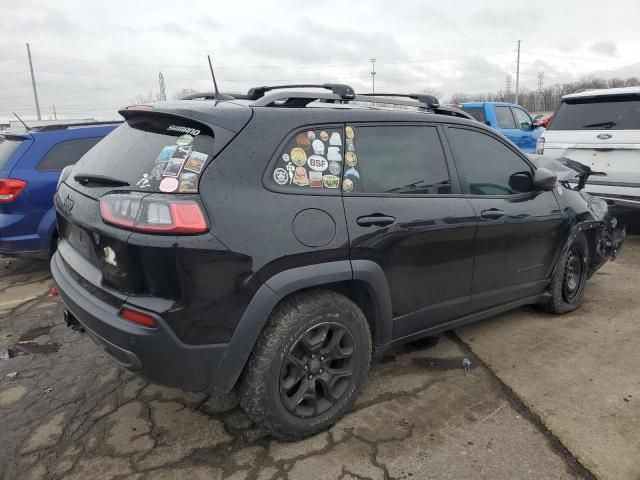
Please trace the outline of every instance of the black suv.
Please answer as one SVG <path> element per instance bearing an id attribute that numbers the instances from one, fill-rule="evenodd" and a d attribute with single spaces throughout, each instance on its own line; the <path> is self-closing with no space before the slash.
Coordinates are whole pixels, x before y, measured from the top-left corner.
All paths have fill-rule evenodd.
<path id="1" fill-rule="evenodd" d="M 548 169 L 535 167 L 521 151 L 497 132 L 426 96 L 357 96 L 349 86 L 328 84 L 322 91 L 260 87 L 238 96 L 216 96 L 211 100 L 185 100 L 130 107 L 120 112 L 126 121 L 62 175 L 55 198 L 60 243 L 50 265 L 63 299 L 67 324 L 79 324 L 116 362 L 156 383 L 215 394 L 236 390 L 249 417 L 281 439 L 303 438 L 331 425 L 348 409 L 367 377 L 370 360 L 392 346 L 474 321 L 526 304 L 537 304 L 558 314 L 575 309 L 582 301 L 586 278 L 619 250 L 624 235 L 601 200 L 573 190 Z"/>

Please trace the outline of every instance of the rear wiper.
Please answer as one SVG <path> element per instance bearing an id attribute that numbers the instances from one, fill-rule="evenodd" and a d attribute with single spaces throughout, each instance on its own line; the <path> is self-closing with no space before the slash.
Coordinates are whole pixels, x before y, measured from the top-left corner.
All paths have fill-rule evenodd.
<path id="1" fill-rule="evenodd" d="M 110 186 L 114 187 L 125 186 L 131 185 L 128 182 L 118 179 L 106 176 L 99 175 L 85 174 L 78 174 L 74 176 L 74 180 L 84 186 Z"/>
<path id="2" fill-rule="evenodd" d="M 608 121 L 610 122 L 604 122 L 585 125 L 584 124 L 583 128 L 594 128 L 601 127 L 607 129 L 609 129 L 617 125 L 617 123 L 612 121 Z"/>

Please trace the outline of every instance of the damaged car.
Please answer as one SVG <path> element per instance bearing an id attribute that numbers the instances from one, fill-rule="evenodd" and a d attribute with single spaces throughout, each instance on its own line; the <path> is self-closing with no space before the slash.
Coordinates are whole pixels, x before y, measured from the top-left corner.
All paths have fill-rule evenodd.
<path id="1" fill-rule="evenodd" d="M 221 396 L 236 392 L 242 408 L 262 429 L 281 439 L 298 440 L 330 427 L 350 408 L 367 378 L 370 362 L 392 347 L 530 304 L 561 314 L 580 307 L 589 275 L 619 252 L 625 235 L 603 201 L 577 190 L 553 169 L 559 165 L 537 166 L 507 138 L 425 94 L 358 95 L 348 84 L 315 85 L 257 87 L 242 95 L 204 94 L 201 98 L 134 106 L 120 110 L 125 122 L 61 176 L 55 196 L 60 244 L 50 263 L 69 325 L 84 331 L 121 366 L 159 384 Z"/>

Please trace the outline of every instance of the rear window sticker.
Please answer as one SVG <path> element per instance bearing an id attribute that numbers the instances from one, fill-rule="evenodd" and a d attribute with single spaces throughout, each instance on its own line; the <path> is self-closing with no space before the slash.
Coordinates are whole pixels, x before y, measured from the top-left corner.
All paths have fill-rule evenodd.
<path id="1" fill-rule="evenodd" d="M 171 159 L 166 165 L 165 169 L 162 176 L 167 177 L 167 176 L 172 177 L 178 177 L 179 174 L 185 161 L 184 159 Z"/>
<path id="2" fill-rule="evenodd" d="M 347 126 L 345 130 L 347 138 L 353 140 L 354 136 L 355 138 L 355 133 L 353 127 L 349 126 Z"/>
<path id="3" fill-rule="evenodd" d="M 301 166 L 297 166 L 295 170 L 294 178 L 293 179 L 293 183 L 299 186 L 307 186 L 309 185 L 309 181 L 307 173 L 307 170 Z"/>
<path id="4" fill-rule="evenodd" d="M 353 191 L 353 184 L 352 180 L 348 179 L 344 179 L 343 182 L 343 191 L 345 192 L 349 192 Z"/>
<path id="5" fill-rule="evenodd" d="M 289 178 L 289 184 L 293 184 L 292 183 L 294 177 L 295 167 L 294 166 L 290 161 L 287 165 L 287 171 Z"/>
<path id="6" fill-rule="evenodd" d="M 352 167 L 345 171 L 344 175 L 345 177 L 350 176 L 351 176 L 357 179 L 360 179 L 360 175 L 359 172 Z"/>
<path id="7" fill-rule="evenodd" d="M 296 147 L 291 150 L 291 160 L 295 165 L 300 167 L 304 165 L 306 165 L 305 164 L 307 160 L 307 156 L 303 149 L 298 147 Z"/>
<path id="8" fill-rule="evenodd" d="M 329 139 L 329 135 L 328 132 L 323 130 L 320 134 L 320 139 L 324 142 L 325 142 Z"/>
<path id="9" fill-rule="evenodd" d="M 341 135 L 337 132 L 333 132 L 330 137 L 329 142 L 330 145 L 334 146 L 338 146 L 342 144 Z"/>
<path id="10" fill-rule="evenodd" d="M 285 169 L 280 167 L 279 167 L 274 170 L 273 174 L 273 178 L 276 183 L 280 185 L 284 185 L 288 183 L 289 183 L 289 175 Z"/>
<path id="11" fill-rule="evenodd" d="M 173 131 L 192 134 L 194 136 L 198 136 L 201 132 L 200 130 L 188 127 L 172 125 L 170 125 L 167 129 L 167 131 Z"/>
<path id="12" fill-rule="evenodd" d="M 345 161 L 350 167 L 354 167 L 357 163 L 357 157 L 355 153 L 353 152 L 347 152 L 345 156 Z"/>
<path id="13" fill-rule="evenodd" d="M 321 140 L 317 139 L 312 142 L 312 144 L 313 150 L 315 155 L 324 155 L 325 153 L 325 146 L 324 144 Z"/>
<path id="14" fill-rule="evenodd" d="M 338 176 L 334 175 L 324 175 L 323 178 L 323 183 L 325 188 L 329 188 L 336 189 L 339 187 L 340 180 Z"/>
<path id="15" fill-rule="evenodd" d="M 346 148 L 348 152 L 354 152 L 355 150 L 355 146 L 353 141 L 348 139 L 346 143 Z"/>
<path id="16" fill-rule="evenodd" d="M 313 155 L 307 159 L 307 163 L 312 170 L 320 172 L 327 170 L 328 166 L 328 161 L 324 157 L 317 155 Z"/>
<path id="17" fill-rule="evenodd" d="M 316 135 L 314 131 L 308 131 L 307 134 L 308 139 L 311 141 L 315 140 L 316 139 Z"/>
<path id="18" fill-rule="evenodd" d="M 310 187 L 313 188 L 322 188 L 323 186 L 323 177 L 322 172 L 316 171 L 310 171 L 309 173 L 309 177 Z"/>
<path id="19" fill-rule="evenodd" d="M 181 136 L 176 139 L 176 144 L 180 146 L 184 146 L 191 145 L 193 141 L 193 136 L 188 134 L 186 134 Z"/>
<path id="20" fill-rule="evenodd" d="M 153 179 L 157 181 L 160 181 L 162 177 L 162 174 L 166 166 L 166 162 L 161 162 L 163 163 L 159 163 L 155 164 L 149 175 L 151 179 Z"/>
<path id="21" fill-rule="evenodd" d="M 334 161 L 341 162 L 342 160 L 342 156 L 340 153 L 340 148 L 336 146 L 330 146 L 329 148 L 328 146 L 327 159 L 330 161 Z"/>
<path id="22" fill-rule="evenodd" d="M 311 145 L 311 141 L 307 135 L 306 133 L 301 133 L 296 136 L 296 142 L 298 146 L 305 150 L 309 149 Z"/>
<path id="23" fill-rule="evenodd" d="M 340 164 L 336 161 L 331 161 L 328 166 L 329 172 L 333 175 L 339 175 L 341 170 L 341 168 Z"/>
<path id="24" fill-rule="evenodd" d="M 282 156 L 282 160 L 285 162 L 289 162 L 290 160 L 290 155 L 286 153 L 285 152 Z"/>
<path id="25" fill-rule="evenodd" d="M 177 159 L 184 160 L 190 155 L 192 148 L 191 146 L 187 146 L 185 147 L 178 147 L 174 152 L 170 160 Z"/>
<path id="26" fill-rule="evenodd" d="M 197 192 L 197 174 L 189 172 L 185 172 L 180 175 L 180 180 L 178 190 L 183 193 L 193 193 Z"/>
<path id="27" fill-rule="evenodd" d="M 177 145 L 170 145 L 172 146 L 167 146 L 163 147 L 155 161 L 157 163 L 162 163 L 167 162 L 171 158 L 178 147 Z"/>
<path id="28" fill-rule="evenodd" d="M 165 177 L 167 178 L 163 178 L 159 185 L 159 189 L 160 191 L 169 193 L 170 192 L 174 192 L 178 187 L 179 183 L 177 179 L 178 178 L 169 177 Z"/>
<path id="29" fill-rule="evenodd" d="M 140 179 L 136 182 L 136 186 L 140 188 L 147 188 L 151 185 L 150 184 L 149 174 L 145 173 L 144 172 L 141 179 Z"/>
<path id="30" fill-rule="evenodd" d="M 193 151 L 189 157 L 185 165 L 185 169 L 196 173 L 200 173 L 208 156 L 208 155 L 197 151 Z"/>

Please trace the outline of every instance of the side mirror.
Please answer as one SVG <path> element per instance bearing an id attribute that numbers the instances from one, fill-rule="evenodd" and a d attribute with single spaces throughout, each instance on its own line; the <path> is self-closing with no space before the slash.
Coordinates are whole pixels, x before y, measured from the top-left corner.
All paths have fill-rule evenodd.
<path id="1" fill-rule="evenodd" d="M 539 120 L 534 120 L 531 126 L 531 130 L 533 130 L 542 126 Z"/>
<path id="2" fill-rule="evenodd" d="M 536 169 L 534 176 L 533 182 L 533 186 L 541 190 L 548 191 L 552 190 L 555 188 L 557 181 L 557 175 L 549 169 L 542 167 Z"/>

